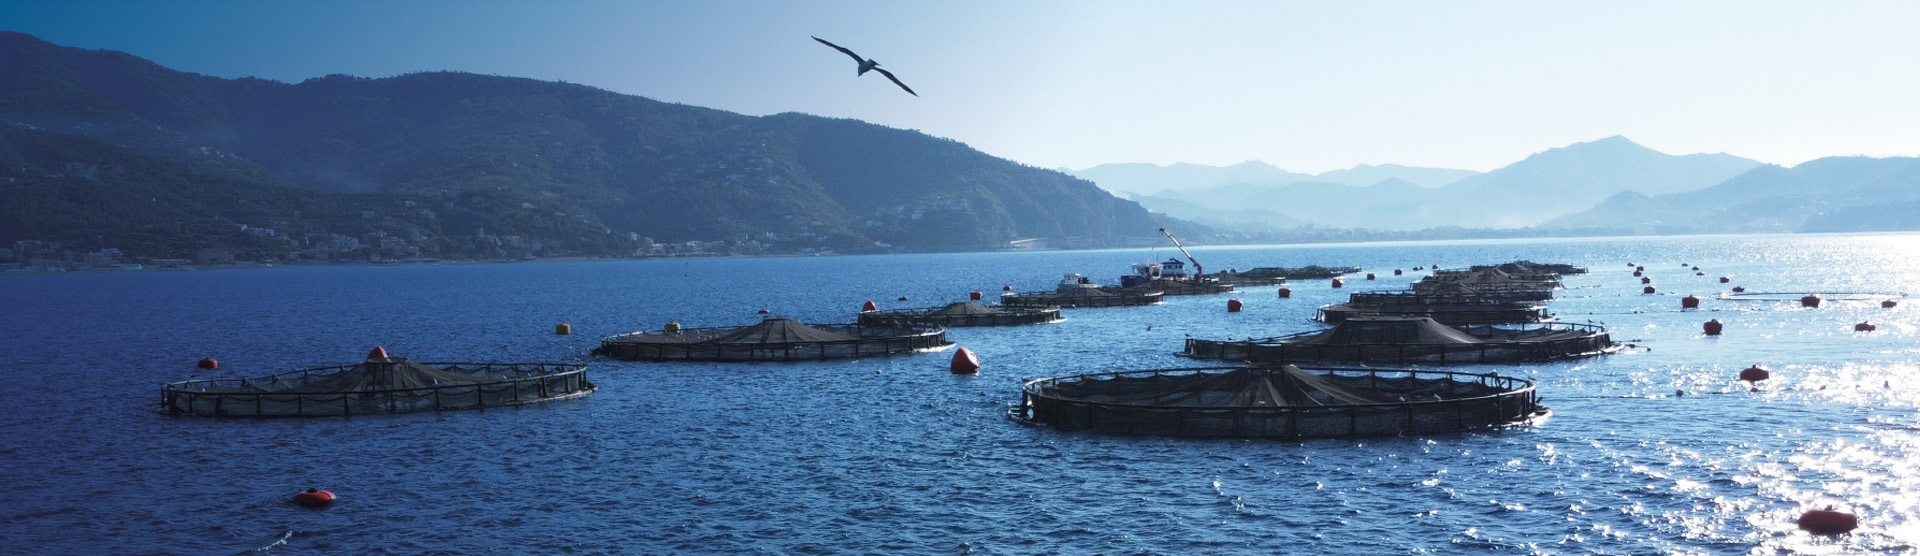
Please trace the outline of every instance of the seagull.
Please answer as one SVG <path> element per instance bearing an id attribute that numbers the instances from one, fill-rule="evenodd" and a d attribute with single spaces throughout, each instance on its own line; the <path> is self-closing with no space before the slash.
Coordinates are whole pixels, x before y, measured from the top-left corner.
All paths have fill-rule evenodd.
<path id="1" fill-rule="evenodd" d="M 879 72 L 908 93 L 917 97 L 917 94 L 888 71 L 879 67 L 879 63 L 871 59 L 865 59 L 848 49 L 816 37 L 811 37 L 819 42 L 846 54 L 854 59 L 858 64 L 858 75 L 863 75 L 871 70 Z"/>

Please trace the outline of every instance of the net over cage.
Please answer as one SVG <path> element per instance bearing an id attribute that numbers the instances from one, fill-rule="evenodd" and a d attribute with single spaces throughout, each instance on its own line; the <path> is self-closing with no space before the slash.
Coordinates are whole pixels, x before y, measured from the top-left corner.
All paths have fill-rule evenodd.
<path id="1" fill-rule="evenodd" d="M 358 365 L 309 369 L 255 378 L 180 381 L 163 386 L 163 410 L 171 413 L 218 416 L 320 416 L 467 409 L 514 405 L 584 396 L 596 388 L 585 376 L 585 365 L 557 363 L 423 363 L 392 356 L 378 346 Z"/>
<path id="2" fill-rule="evenodd" d="M 751 326 L 683 329 L 674 323 L 659 331 L 637 332 L 606 337 L 593 353 L 618 359 L 635 360 L 755 361 L 803 360 L 856 357 L 938 349 L 953 345 L 945 339 L 945 329 L 937 326 L 806 325 L 790 318 L 772 317 Z"/>
<path id="3" fill-rule="evenodd" d="M 1059 307 L 989 307 L 970 301 L 964 301 L 937 308 L 913 309 L 886 311 L 869 311 L 859 314 L 859 324 L 866 326 L 897 326 L 920 325 L 955 327 L 988 326 L 1003 326 L 1059 322 Z"/>
<path id="4" fill-rule="evenodd" d="M 1602 326 L 1579 324 L 1527 324 L 1515 326 L 1472 325 L 1448 326 L 1425 317 L 1369 315 L 1354 315 L 1326 330 L 1271 338 L 1238 341 L 1187 339 L 1185 354 L 1197 358 L 1274 362 L 1472 363 L 1497 363 L 1552 360 L 1605 354 L 1619 349 Z"/>
<path id="5" fill-rule="evenodd" d="M 1493 427 L 1530 419 L 1542 411 L 1530 382 L 1498 375 L 1387 369 L 1326 369 L 1311 371 L 1291 365 L 1226 368 L 1175 369 L 1096 374 L 1027 381 L 1016 418 L 1066 429 L 1085 429 L 1119 433 L 1194 436 L 1279 437 L 1283 438 L 1363 436 L 1459 431 Z"/>

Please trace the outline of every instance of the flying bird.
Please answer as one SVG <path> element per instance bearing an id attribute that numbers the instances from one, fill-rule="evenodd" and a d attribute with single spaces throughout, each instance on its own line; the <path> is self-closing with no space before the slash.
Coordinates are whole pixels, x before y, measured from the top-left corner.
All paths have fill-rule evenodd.
<path id="1" fill-rule="evenodd" d="M 864 58 L 850 50 L 817 37 L 811 37 L 815 40 L 850 56 L 858 63 L 858 75 L 863 75 L 869 71 L 877 71 L 905 91 L 917 97 L 916 93 L 888 71 L 879 67 L 879 63 L 871 59 Z"/>

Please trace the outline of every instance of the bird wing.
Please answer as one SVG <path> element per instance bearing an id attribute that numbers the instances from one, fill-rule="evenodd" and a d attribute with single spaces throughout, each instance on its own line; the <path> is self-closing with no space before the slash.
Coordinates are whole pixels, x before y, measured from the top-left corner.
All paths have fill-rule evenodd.
<path id="1" fill-rule="evenodd" d="M 918 95 L 911 89 L 894 76 L 892 73 L 882 68 L 877 67 L 872 68 L 885 76 L 895 84 L 907 92 L 917 97 Z"/>
<path id="2" fill-rule="evenodd" d="M 864 64 L 866 60 L 847 48 L 842 47 L 817 37 L 811 37 L 815 40 L 846 54 L 854 59 L 858 63 Z"/>

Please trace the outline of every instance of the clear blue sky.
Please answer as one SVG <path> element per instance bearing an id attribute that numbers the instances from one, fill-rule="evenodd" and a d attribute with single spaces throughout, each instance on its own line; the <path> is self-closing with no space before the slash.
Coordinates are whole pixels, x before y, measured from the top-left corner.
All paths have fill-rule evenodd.
<path id="1" fill-rule="evenodd" d="M 426 70 L 453 70 L 573 82 L 633 95 L 757 115 L 792 111 L 862 120 L 953 139 L 1028 165 L 1079 169 L 1110 162 L 1231 164 L 1255 159 L 1305 173 L 1383 162 L 1487 170 L 1552 147 L 1619 134 L 1667 153 L 1725 152 L 1785 165 L 1830 155 L 1920 156 L 1920 2 L 1246 2 L 1010 1 L 924 2 L 588 1 L 174 1 L 0 0 L 0 29 L 26 32 L 65 46 L 125 51 L 171 68 L 221 77 L 252 76 L 290 82 L 335 73 L 381 77 Z M 878 60 L 922 96 L 908 96 L 874 73 L 856 79 L 854 61 L 807 38 L 814 34 Z"/>

